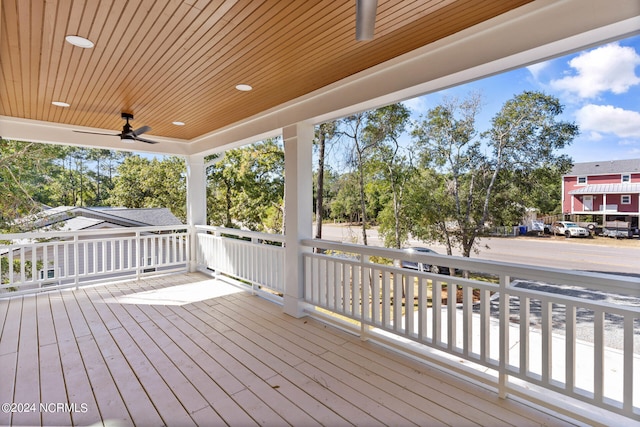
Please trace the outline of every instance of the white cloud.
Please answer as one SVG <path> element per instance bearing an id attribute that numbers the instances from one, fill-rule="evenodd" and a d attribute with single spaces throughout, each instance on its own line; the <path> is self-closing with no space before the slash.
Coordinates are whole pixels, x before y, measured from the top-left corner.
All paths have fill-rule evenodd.
<path id="1" fill-rule="evenodd" d="M 623 140 L 618 141 L 618 145 L 623 146 L 631 146 L 640 145 L 640 140 L 627 139 L 623 139 Z"/>
<path id="2" fill-rule="evenodd" d="M 535 80 L 538 80 L 540 74 L 543 70 L 549 66 L 550 62 L 549 61 L 546 61 L 538 63 L 526 67 L 529 72 L 531 73 Z"/>
<path id="3" fill-rule="evenodd" d="M 631 86 L 640 84 L 640 77 L 635 74 L 635 69 L 640 63 L 640 55 L 631 47 L 624 47 L 615 42 L 581 54 L 570 61 L 569 66 L 576 70 L 576 74 L 559 79 L 550 82 L 552 88 L 577 94 L 580 98 L 593 98 L 604 92 L 610 91 L 617 95 L 627 92 Z"/>
<path id="4" fill-rule="evenodd" d="M 581 131 L 588 131 L 592 135 L 613 134 L 621 138 L 640 138 L 640 112 L 627 110 L 609 105 L 598 105 L 590 104 L 583 107 L 576 112 L 576 119 Z"/>
<path id="5" fill-rule="evenodd" d="M 417 97 L 415 98 L 409 99 L 402 102 L 407 108 L 413 112 L 418 113 L 422 113 L 427 109 L 427 105 L 425 101 L 422 97 Z"/>
<path id="6" fill-rule="evenodd" d="M 587 135 L 587 139 L 593 141 L 599 141 L 603 139 L 603 135 L 602 134 L 597 132 L 592 131 Z"/>

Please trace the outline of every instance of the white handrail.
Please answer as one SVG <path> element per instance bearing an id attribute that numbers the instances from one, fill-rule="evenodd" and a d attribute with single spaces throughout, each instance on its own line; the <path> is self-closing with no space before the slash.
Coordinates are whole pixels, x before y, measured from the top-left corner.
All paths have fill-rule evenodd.
<path id="1" fill-rule="evenodd" d="M 258 232 L 247 230 L 236 229 L 214 226 L 195 225 L 195 229 L 198 231 L 219 235 L 223 234 L 233 236 L 247 238 L 259 240 L 284 243 L 285 239 L 285 236 L 281 234 L 273 234 Z"/>
<path id="2" fill-rule="evenodd" d="M 0 234 L 0 242 L 5 241 L 19 240 L 36 239 L 56 239 L 64 237 L 82 236 L 84 237 L 111 236 L 119 234 L 129 234 L 133 232 L 138 232 L 142 233 L 178 230 L 188 230 L 190 226 L 184 225 L 170 225 L 168 226 L 159 226 L 137 227 L 103 229 L 74 231 L 44 231 L 20 233 L 14 233 Z"/>
<path id="3" fill-rule="evenodd" d="M 539 280 L 544 282 L 586 287 L 592 289 L 635 296 L 640 296 L 640 279 L 633 277 L 602 273 L 568 270 L 546 267 L 531 266 L 527 265 L 436 254 L 429 254 L 417 251 L 411 252 L 396 249 L 335 242 L 317 239 L 304 239 L 301 243 L 305 246 L 356 254 L 370 257 L 375 256 L 396 260 L 403 260 L 454 268 L 474 272 L 481 272 L 498 276 L 505 275 L 513 278 Z"/>
<path id="4" fill-rule="evenodd" d="M 400 250 L 305 239 L 303 245 L 337 253 L 304 252 L 304 300 L 313 307 L 334 313 L 360 322 L 363 338 L 379 337 L 367 328 L 423 345 L 488 368 L 497 374 L 494 381 L 483 375 L 465 372 L 476 379 L 494 384 L 502 396 L 513 394 L 587 420 L 589 416 L 556 404 L 542 394 L 536 398 L 528 389 L 523 389 L 513 378 L 640 421 L 640 384 L 634 381 L 634 373 L 640 371 L 640 353 L 637 358 L 634 352 L 640 308 L 630 303 L 613 304 L 604 298 L 589 300 L 573 296 L 530 289 L 531 285 L 565 285 L 595 290 L 607 295 L 618 294 L 637 297 L 640 293 L 639 279 L 608 274 L 581 272 L 404 251 Z M 370 262 L 374 256 L 453 268 L 481 274 L 474 279 L 436 274 Z M 618 349 L 607 349 L 612 319 L 616 320 Z M 585 331 L 592 334 L 592 342 L 584 342 Z M 485 281 L 487 276 L 492 276 L 494 281 Z"/>
<path id="5" fill-rule="evenodd" d="M 208 226 L 197 226 L 195 235 L 197 251 L 196 256 L 198 268 L 213 271 L 217 274 L 223 274 L 231 277 L 249 282 L 254 290 L 257 288 L 270 290 L 280 294 L 284 293 L 284 236 L 250 231 Z"/>
<path id="6" fill-rule="evenodd" d="M 19 293 L 32 292 L 68 286 L 73 286 L 134 277 L 139 278 L 144 275 L 186 270 L 190 254 L 189 242 L 190 236 L 189 227 L 182 225 L 173 226 L 139 227 L 75 231 L 54 231 L 6 234 L 0 235 L 0 260 L 2 267 L 0 278 L 0 296 L 9 297 Z"/>

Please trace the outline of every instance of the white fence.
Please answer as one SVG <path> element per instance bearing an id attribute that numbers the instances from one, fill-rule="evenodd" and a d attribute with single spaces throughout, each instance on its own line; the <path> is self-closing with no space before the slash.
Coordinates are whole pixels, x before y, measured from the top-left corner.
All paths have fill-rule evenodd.
<path id="1" fill-rule="evenodd" d="M 249 283 L 254 287 L 265 288 L 280 294 L 284 293 L 284 236 L 210 226 L 196 226 L 197 264 L 199 268 L 203 268 L 227 275 Z"/>
<path id="2" fill-rule="evenodd" d="M 359 322 L 363 335 L 372 334 L 371 328 L 389 335 L 436 349 L 489 369 L 494 375 L 477 374 L 476 379 L 496 385 L 501 395 L 514 394 L 547 406 L 552 406 L 553 399 L 546 399 L 544 393 L 536 395 L 530 391 L 533 385 L 618 413 L 640 421 L 640 308 L 630 300 L 638 301 L 640 286 L 637 278 L 567 271 L 416 253 L 315 240 L 304 240 L 303 245 L 340 253 L 336 256 L 305 252 L 305 302 Z M 373 256 L 396 260 L 405 260 L 443 267 L 452 267 L 470 272 L 470 279 L 428 273 L 369 262 Z M 558 285 L 564 285 L 565 293 L 547 292 L 558 289 Z M 612 294 L 620 294 L 618 303 L 609 301 Z M 575 415 L 575 411 L 555 406 L 560 410 Z M 579 415 L 589 420 L 588 410 Z M 597 297 L 591 299 L 583 298 L 588 293 Z"/>
<path id="3" fill-rule="evenodd" d="M 106 280 L 115 280 L 141 276 L 147 274 L 162 272 L 186 271 L 190 257 L 189 234 L 186 227 L 165 226 L 161 227 L 148 227 L 67 232 L 57 231 L 0 235 L 0 261 L 1 270 L 0 281 L 0 296 L 10 296 L 21 293 L 66 286 L 95 283 Z"/>

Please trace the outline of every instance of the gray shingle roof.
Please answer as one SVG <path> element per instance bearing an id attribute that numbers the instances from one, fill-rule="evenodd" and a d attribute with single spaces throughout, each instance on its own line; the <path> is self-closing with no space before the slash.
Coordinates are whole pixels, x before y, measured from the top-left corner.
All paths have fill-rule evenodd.
<path id="1" fill-rule="evenodd" d="M 45 210 L 37 214 L 17 220 L 16 223 L 26 226 L 30 229 L 49 227 L 53 224 L 60 226 L 64 222 L 63 230 L 80 230 L 90 226 L 95 225 L 94 221 L 101 222 L 107 222 L 124 227 L 179 225 L 183 224 L 178 218 L 174 216 L 168 208 L 141 208 L 137 209 L 129 208 L 94 207 L 78 207 L 61 206 Z"/>
<path id="2" fill-rule="evenodd" d="M 136 209 L 126 208 L 108 208 L 99 210 L 110 215 L 152 226 L 177 225 L 181 225 L 182 223 L 178 218 L 174 216 L 168 208 L 140 208 Z M 90 210 L 96 210 L 98 209 L 92 208 Z"/>
<path id="3" fill-rule="evenodd" d="M 609 174 L 632 173 L 640 173 L 640 159 L 629 159 L 625 160 L 602 161 L 578 163 L 574 164 L 573 169 L 565 176 L 577 176 L 596 175 Z"/>

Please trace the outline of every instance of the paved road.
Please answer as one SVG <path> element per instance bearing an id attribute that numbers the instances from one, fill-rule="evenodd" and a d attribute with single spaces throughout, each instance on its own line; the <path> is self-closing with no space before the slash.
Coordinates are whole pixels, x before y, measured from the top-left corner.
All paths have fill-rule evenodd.
<path id="1" fill-rule="evenodd" d="M 599 291 L 567 286 L 551 285 L 539 282 L 515 281 L 514 286 L 542 292 L 553 293 L 572 296 L 585 300 L 635 307 L 640 307 L 640 298 L 626 296 Z M 606 313 L 603 320 L 604 329 L 603 340 L 606 347 L 623 350 L 624 342 L 623 317 L 613 313 Z M 593 343 L 593 332 L 594 312 L 585 308 L 578 308 L 576 312 L 576 321 L 575 330 L 576 338 L 580 340 Z M 551 319 L 554 334 L 565 334 L 566 311 L 564 306 L 554 304 L 551 308 Z M 541 309 L 541 304 L 539 300 L 532 300 L 530 306 L 530 325 L 534 330 L 539 330 L 542 324 Z M 510 321 L 519 323 L 520 315 L 519 307 L 520 303 L 519 299 L 511 296 L 510 301 Z M 491 302 L 491 313 L 496 319 L 500 316 L 499 297 Z M 640 334 L 640 319 L 635 318 L 634 323 L 634 330 L 636 335 Z M 634 338 L 634 353 L 640 354 L 640 340 Z"/>
<path id="2" fill-rule="evenodd" d="M 568 269 L 622 274 L 640 278 L 640 240 L 628 241 L 624 248 L 599 244 L 592 240 L 582 240 L 547 237 L 485 238 L 481 240 L 480 253 L 471 257 L 489 260 Z M 635 306 L 640 306 L 640 298 L 614 295 L 598 291 L 578 289 L 568 286 L 554 286 L 543 283 L 521 281 L 517 286 L 548 292 L 555 292 L 593 300 L 606 300 L 611 303 Z M 354 243 L 362 243 L 361 230 L 357 228 L 337 225 L 324 225 L 323 230 L 323 239 Z M 623 330 L 620 317 L 608 314 L 605 320 L 605 346 L 622 350 L 624 341 Z M 579 339 L 593 343 L 593 312 L 586 310 L 580 310 L 575 332 Z M 560 326 L 554 332 L 561 333 L 565 314 L 563 308 L 554 307 L 552 315 L 554 323 Z M 539 327 L 540 315 L 540 307 L 535 305 L 530 309 L 532 327 Z M 368 231 L 368 245 L 383 246 L 376 229 Z M 511 316 L 514 320 L 519 315 L 518 302 L 514 299 Z M 443 246 L 427 245 L 440 253 L 445 254 L 446 250 Z M 497 316 L 499 300 L 497 298 L 492 305 L 493 314 Z M 427 246 L 423 242 L 411 241 L 407 246 Z M 634 345 L 635 352 L 640 354 L 640 340 L 636 339 Z M 640 332 L 640 319 L 636 319 L 635 329 Z"/>
<path id="3" fill-rule="evenodd" d="M 640 277 L 640 240 L 636 239 L 624 247 L 618 247 L 598 244 L 593 241 L 547 237 L 481 238 L 480 254 L 472 254 L 472 258 L 550 267 L 631 275 Z M 323 229 L 323 239 L 354 243 L 362 243 L 361 230 L 356 227 L 328 224 L 324 224 Z M 375 228 L 367 232 L 369 246 L 384 246 Z M 429 244 L 428 246 L 441 253 L 446 254 L 444 246 Z M 424 242 L 410 241 L 407 246 L 427 246 Z"/>

